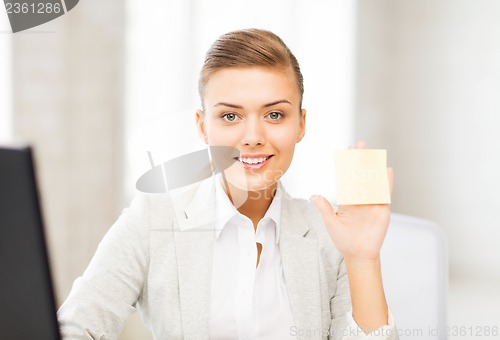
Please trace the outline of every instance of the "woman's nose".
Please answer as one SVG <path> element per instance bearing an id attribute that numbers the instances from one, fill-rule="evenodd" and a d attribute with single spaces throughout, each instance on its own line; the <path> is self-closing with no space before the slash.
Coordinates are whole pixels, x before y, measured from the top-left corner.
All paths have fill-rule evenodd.
<path id="1" fill-rule="evenodd" d="M 252 147 L 265 144 L 265 131 L 263 123 L 260 119 L 256 118 L 248 118 L 244 127 L 245 129 L 242 140 L 242 144 L 248 146 Z"/>

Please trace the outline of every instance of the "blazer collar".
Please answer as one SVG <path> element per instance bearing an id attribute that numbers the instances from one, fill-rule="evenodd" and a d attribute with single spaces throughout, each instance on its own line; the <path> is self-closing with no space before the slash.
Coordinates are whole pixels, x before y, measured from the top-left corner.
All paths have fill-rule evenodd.
<path id="1" fill-rule="evenodd" d="M 185 338 L 199 338 L 203 334 L 209 334 L 209 323 L 211 283 L 213 256 L 214 234 L 213 229 L 215 214 L 215 178 L 214 176 L 177 197 L 179 205 L 187 201 L 183 213 L 177 212 L 176 225 L 178 232 L 174 232 L 175 246 L 178 268 L 180 302 L 184 334 Z M 295 326 L 299 329 L 316 329 L 321 330 L 321 306 L 318 245 L 316 240 L 305 237 L 310 229 L 306 220 L 286 191 L 282 188 L 281 214 L 280 221 L 280 249 L 288 295 Z"/>
<path id="2" fill-rule="evenodd" d="M 177 221 L 180 230 L 183 231 L 200 228 L 205 229 L 209 228 L 213 229 L 213 222 L 215 218 L 215 177 L 212 177 L 173 193 L 171 197 L 175 208 Z"/>

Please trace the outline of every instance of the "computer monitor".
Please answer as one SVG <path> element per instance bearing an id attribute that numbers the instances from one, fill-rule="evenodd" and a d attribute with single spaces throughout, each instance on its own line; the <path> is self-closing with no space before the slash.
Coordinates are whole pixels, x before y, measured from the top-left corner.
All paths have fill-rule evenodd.
<path id="1" fill-rule="evenodd" d="M 54 340 L 61 339 L 56 315 L 56 309 L 47 253 L 31 148 L 27 147 L 15 148 L 0 148 L 0 301 L 0 339 L 47 339 Z"/>

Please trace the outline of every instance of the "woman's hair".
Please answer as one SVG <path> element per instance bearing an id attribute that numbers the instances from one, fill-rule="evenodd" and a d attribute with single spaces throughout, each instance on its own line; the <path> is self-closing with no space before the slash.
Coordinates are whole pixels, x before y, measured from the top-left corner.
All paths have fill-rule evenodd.
<path id="1" fill-rule="evenodd" d="M 207 52 L 203 66 L 200 75 L 198 87 L 200 97 L 203 105 L 204 90 L 207 83 L 212 74 L 221 69 L 232 67 L 253 67 L 255 66 L 286 70 L 292 70 L 295 76 L 298 90 L 300 94 L 300 108 L 304 91 L 303 82 L 303 77 L 297 60 L 290 50 L 280 38 L 272 32 L 260 29 L 244 29 L 227 33 L 219 37 L 212 45 Z"/>

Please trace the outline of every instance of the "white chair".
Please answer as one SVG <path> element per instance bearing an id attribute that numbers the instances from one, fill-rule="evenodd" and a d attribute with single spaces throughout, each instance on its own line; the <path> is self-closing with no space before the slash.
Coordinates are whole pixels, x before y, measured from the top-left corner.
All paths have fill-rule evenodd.
<path id="1" fill-rule="evenodd" d="M 442 229 L 434 223 L 423 219 L 393 213 L 387 235 L 381 250 L 382 271 L 387 301 L 395 318 L 400 339 L 447 339 L 446 332 L 446 305 L 448 286 L 448 249 L 446 237 Z"/>

